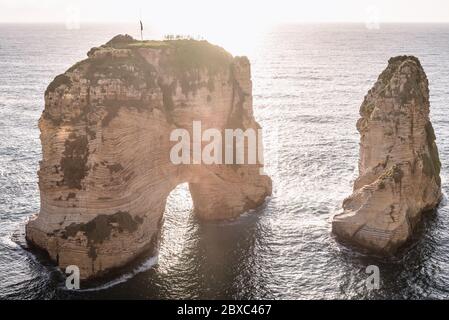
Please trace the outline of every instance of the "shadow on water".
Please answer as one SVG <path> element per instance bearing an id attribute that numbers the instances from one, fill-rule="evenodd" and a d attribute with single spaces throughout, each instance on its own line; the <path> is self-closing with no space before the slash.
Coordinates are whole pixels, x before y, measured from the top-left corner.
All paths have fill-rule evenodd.
<path id="1" fill-rule="evenodd" d="M 234 220 L 215 222 L 202 221 L 196 218 L 192 209 L 182 212 L 166 212 L 162 231 L 158 262 L 147 269 L 136 273 L 140 266 L 151 258 L 144 259 L 123 269 L 122 279 L 117 278 L 96 286 L 96 290 L 69 291 L 64 289 L 59 289 L 56 294 L 58 298 L 67 299 L 73 298 L 82 299 L 183 299 L 249 299 L 268 295 L 263 282 L 259 277 L 263 271 L 258 266 L 257 257 L 258 239 L 263 238 L 260 233 L 264 231 L 259 221 L 264 210 L 263 206 L 250 213 L 245 214 Z"/>
<path id="2" fill-rule="evenodd" d="M 438 295 L 435 290 L 437 286 L 435 275 L 438 270 L 434 259 L 438 259 L 437 254 L 437 239 L 435 239 L 435 231 L 441 227 L 440 210 L 433 210 L 425 213 L 423 218 L 417 226 L 411 239 L 394 256 L 384 257 L 366 254 L 349 247 L 344 247 L 335 257 L 340 260 L 342 265 L 346 266 L 340 285 L 341 295 L 346 298 L 357 299 L 415 299 L 448 297 L 448 292 L 442 292 Z M 367 273 L 366 268 L 371 265 L 378 266 L 380 273 L 380 284 L 379 289 L 368 289 L 366 284 L 367 278 L 373 273 Z"/>
<path id="3" fill-rule="evenodd" d="M 199 261 L 197 273 L 201 275 L 199 298 L 212 299 L 251 299 L 267 293 L 264 283 L 260 277 L 263 272 L 259 267 L 257 259 L 257 253 L 259 242 L 262 238 L 263 226 L 259 223 L 262 207 L 255 212 L 248 213 L 234 221 L 222 222 L 198 222 L 198 240 L 194 260 Z"/>

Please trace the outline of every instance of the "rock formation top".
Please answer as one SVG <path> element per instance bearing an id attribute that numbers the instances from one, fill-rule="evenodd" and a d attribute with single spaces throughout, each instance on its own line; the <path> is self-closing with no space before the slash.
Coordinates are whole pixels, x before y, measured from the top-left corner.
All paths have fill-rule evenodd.
<path id="1" fill-rule="evenodd" d="M 155 248 L 167 197 L 177 185 L 187 182 L 193 199 L 195 213 L 202 219 L 222 219 L 233 218 L 248 210 L 259 206 L 271 192 L 271 179 L 260 173 L 263 163 L 247 164 L 175 164 L 169 156 L 175 142 L 170 139 L 175 129 L 182 129 L 193 137 L 194 122 L 201 123 L 203 130 L 214 128 L 219 132 L 229 128 L 247 130 L 260 128 L 253 115 L 250 64 L 246 57 L 234 57 L 223 49 L 204 41 L 188 40 L 138 41 L 127 35 L 119 35 L 100 47 L 92 48 L 88 53 L 88 58 L 74 65 L 63 74 L 56 77 L 45 92 L 45 109 L 39 122 L 43 155 L 38 175 L 41 200 L 40 213 L 27 224 L 26 235 L 29 242 L 47 251 L 52 259 L 61 267 L 78 265 L 83 279 L 99 276 L 134 259 L 142 253 Z"/>
<path id="2" fill-rule="evenodd" d="M 429 119 L 429 95 L 428 80 L 419 60 L 412 56 L 399 56 L 390 59 L 387 68 L 382 72 L 374 86 L 365 97 L 360 110 L 361 117 L 356 124 L 361 136 L 360 145 L 359 176 L 355 182 L 353 194 L 343 201 L 343 212 L 334 217 L 333 230 L 336 235 L 351 242 L 371 250 L 382 253 L 392 253 L 408 240 L 414 228 L 421 218 L 423 212 L 434 209 L 441 199 L 440 164 L 433 127 Z"/>

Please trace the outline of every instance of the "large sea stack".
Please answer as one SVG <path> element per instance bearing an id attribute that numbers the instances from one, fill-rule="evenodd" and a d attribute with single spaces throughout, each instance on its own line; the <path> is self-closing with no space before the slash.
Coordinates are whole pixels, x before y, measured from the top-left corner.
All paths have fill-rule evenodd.
<path id="1" fill-rule="evenodd" d="M 429 95 L 428 80 L 419 60 L 412 56 L 399 56 L 390 59 L 387 68 L 382 72 L 374 86 L 367 94 L 360 109 L 361 118 L 357 121 L 357 128 L 361 135 L 359 167 L 359 176 L 355 182 L 352 195 L 343 201 L 343 211 L 335 216 L 332 225 L 333 232 L 341 238 L 377 253 L 392 254 L 409 239 L 415 227 L 425 212 L 435 208 L 441 200 L 440 163 L 434 130 L 429 119 Z"/>
<path id="2" fill-rule="evenodd" d="M 117 267 L 123 266 L 144 252 L 154 247 L 160 228 L 167 197 L 176 186 L 188 182 L 196 213 L 202 219 L 231 219 L 260 205 L 271 192 L 271 179 L 260 173 L 263 164 L 174 164 L 170 158 L 170 150 L 174 143 L 170 138 L 171 131 L 178 128 L 187 129 L 192 136 L 193 121 L 201 121 L 202 129 L 214 128 L 222 131 L 227 128 L 260 129 L 253 115 L 250 64 L 246 57 L 234 57 L 221 48 L 204 41 L 189 40 L 149 41 L 137 41 L 129 36 L 118 35 L 104 45 L 90 50 L 87 59 L 78 63 L 54 79 L 45 92 L 45 109 L 39 122 L 43 155 L 38 175 L 41 201 L 40 213 L 26 225 L 26 240 L 47 251 L 50 257 L 62 268 L 76 264 L 80 269 L 82 279 L 100 276 Z"/>

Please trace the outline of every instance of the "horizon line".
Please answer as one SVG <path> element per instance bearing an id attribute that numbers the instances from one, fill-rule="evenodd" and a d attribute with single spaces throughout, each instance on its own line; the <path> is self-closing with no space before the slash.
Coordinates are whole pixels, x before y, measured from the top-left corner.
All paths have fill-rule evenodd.
<path id="1" fill-rule="evenodd" d="M 366 24 L 366 21 L 343 21 L 339 20 L 331 21 L 322 21 L 319 20 L 315 21 L 295 21 L 273 22 L 267 23 L 267 25 L 274 25 L 297 24 L 360 24 Z M 376 23 L 383 24 L 449 24 L 449 21 L 376 21 Z M 65 24 L 65 21 L 0 21 L 0 24 Z M 105 25 L 110 24 L 131 24 L 138 23 L 139 19 L 137 19 L 136 22 L 128 21 L 80 21 L 80 24 L 101 24 Z"/>

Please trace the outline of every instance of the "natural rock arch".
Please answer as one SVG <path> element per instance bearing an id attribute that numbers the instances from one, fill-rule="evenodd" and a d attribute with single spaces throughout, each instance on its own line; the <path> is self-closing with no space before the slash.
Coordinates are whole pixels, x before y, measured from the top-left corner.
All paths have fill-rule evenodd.
<path id="1" fill-rule="evenodd" d="M 259 129 L 252 112 L 252 88 L 249 61 L 243 57 L 234 58 L 225 51 L 204 41 L 184 40 L 162 41 L 137 41 L 128 36 L 117 36 L 105 45 L 90 50 L 87 59 L 76 64 L 52 82 L 45 93 L 45 109 L 39 122 L 43 154 L 39 172 L 39 185 L 41 197 L 41 212 L 26 225 L 26 237 L 33 244 L 46 250 L 58 266 L 78 265 L 83 279 L 101 275 L 114 268 L 122 266 L 153 246 L 159 232 L 160 223 L 169 193 L 180 183 L 188 182 L 196 214 L 204 219 L 223 219 L 236 217 L 247 210 L 259 206 L 271 192 L 271 179 L 260 173 L 263 164 L 226 165 L 174 164 L 170 161 L 170 150 L 175 142 L 170 141 L 170 132 L 177 128 L 185 128 L 192 134 L 192 121 L 201 121 L 203 128 L 225 128 Z"/>

